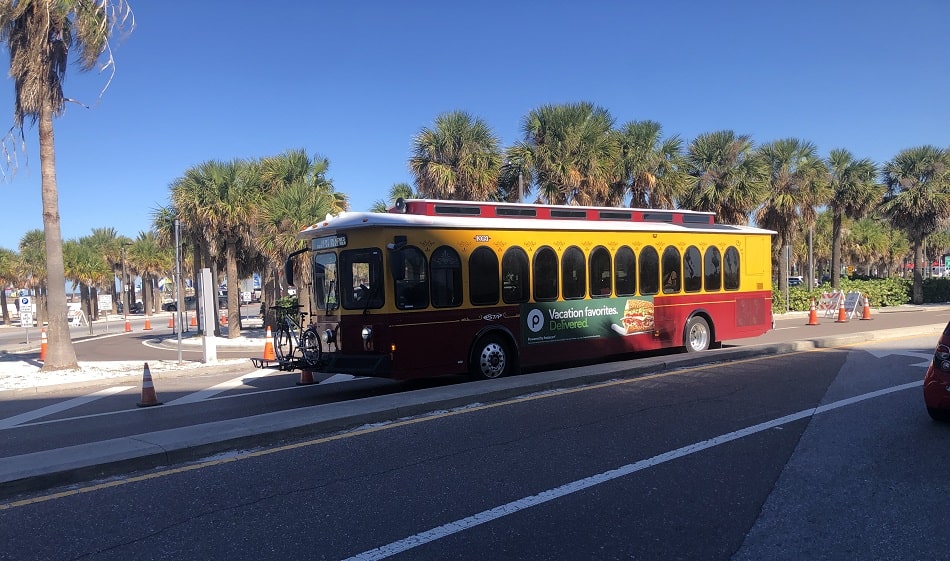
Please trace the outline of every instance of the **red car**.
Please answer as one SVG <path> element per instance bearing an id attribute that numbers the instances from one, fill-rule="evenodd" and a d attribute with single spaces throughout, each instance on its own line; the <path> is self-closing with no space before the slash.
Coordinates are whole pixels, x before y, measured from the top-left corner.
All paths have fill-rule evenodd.
<path id="1" fill-rule="evenodd" d="M 929 415 L 936 421 L 950 421 L 950 324 L 948 324 L 939 340 L 932 360 L 924 379 L 924 399 Z"/>

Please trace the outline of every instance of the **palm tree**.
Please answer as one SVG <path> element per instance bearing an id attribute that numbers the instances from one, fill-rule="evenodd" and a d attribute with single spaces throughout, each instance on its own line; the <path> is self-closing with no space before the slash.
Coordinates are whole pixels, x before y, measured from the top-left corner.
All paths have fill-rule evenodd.
<path id="1" fill-rule="evenodd" d="M 142 294 L 145 313 L 147 317 L 151 316 L 153 308 L 157 310 L 161 307 L 156 305 L 157 301 L 155 288 L 160 277 L 164 277 L 171 271 L 173 258 L 170 251 L 159 244 L 157 234 L 152 231 L 140 231 L 136 239 L 129 248 L 128 255 L 134 268 L 141 278 L 142 282 Z"/>
<path id="2" fill-rule="evenodd" d="M 462 111 L 455 111 L 437 115 L 433 129 L 424 127 L 413 140 L 412 156 L 409 161 L 409 166 L 419 193 L 424 197 L 446 199 L 484 201 L 495 192 L 499 173 L 502 163 L 502 156 L 498 139 L 485 122 Z"/>
<path id="3" fill-rule="evenodd" d="M 858 271 L 858 265 L 864 266 L 864 273 L 870 276 L 875 266 L 882 261 L 887 252 L 889 241 L 889 236 L 887 230 L 881 222 L 872 218 L 866 217 L 855 221 L 851 228 L 848 239 L 848 247 L 852 262 L 855 266 L 855 270 Z"/>
<path id="4" fill-rule="evenodd" d="M 779 234 L 773 240 L 773 256 L 777 255 L 778 269 L 779 289 L 784 291 L 787 286 L 785 271 L 789 270 L 788 254 L 781 249 L 793 245 L 793 235 L 800 225 L 810 228 L 814 224 L 816 215 L 815 207 L 825 202 L 827 195 L 827 170 L 823 162 L 817 155 L 817 150 L 814 144 L 797 139 L 790 138 L 775 141 L 762 146 L 759 151 L 761 158 L 769 173 L 769 186 L 762 205 L 756 213 L 757 224 L 774 230 Z"/>
<path id="5" fill-rule="evenodd" d="M 129 240 L 119 235 L 115 228 L 93 228 L 88 242 L 108 265 L 112 273 L 107 279 L 108 283 L 108 293 L 112 296 L 113 308 L 106 313 L 116 313 L 118 304 L 121 300 L 117 287 L 116 279 L 122 274 L 122 245 Z M 93 309 L 94 318 L 98 320 L 98 306 Z M 121 286 L 125 286 L 124 280 Z"/>
<path id="6" fill-rule="evenodd" d="M 240 337 L 240 279 L 238 275 L 238 247 L 251 237 L 250 225 L 254 222 L 254 211 L 262 201 L 262 191 L 258 182 L 260 178 L 256 171 L 248 173 L 249 163 L 241 160 L 235 160 L 227 163 L 207 162 L 200 167 L 209 188 L 205 193 L 208 197 L 198 209 L 197 215 L 205 227 L 205 234 L 210 246 L 223 242 L 228 292 L 228 338 Z"/>
<path id="7" fill-rule="evenodd" d="M 404 182 L 395 184 L 389 189 L 387 200 L 379 200 L 375 201 L 370 209 L 371 212 L 380 213 L 385 213 L 394 205 L 396 200 L 400 198 L 405 199 L 420 198 L 413 190 L 410 184 Z"/>
<path id="8" fill-rule="evenodd" d="M 96 304 L 94 287 L 101 284 L 110 277 L 111 269 L 88 237 L 64 242 L 64 255 L 65 269 L 67 278 L 73 281 L 73 292 L 78 285 L 80 290 L 81 308 L 89 322 L 90 334 L 92 330 L 93 309 Z"/>
<path id="9" fill-rule="evenodd" d="M 520 169 L 530 170 L 530 178 L 539 186 L 538 201 L 553 204 L 606 205 L 611 198 L 610 187 L 616 182 L 619 153 L 618 139 L 612 128 L 615 121 L 607 110 L 587 102 L 543 106 L 529 112 L 523 122 L 524 140 L 508 150 L 509 160 L 516 162 Z"/>
<path id="10" fill-rule="evenodd" d="M 46 247 L 43 231 L 34 228 L 24 234 L 19 243 L 19 252 L 21 260 L 24 285 L 36 296 L 35 312 L 36 320 L 40 325 L 46 319 L 48 312 L 46 305 L 47 291 L 47 270 Z M 63 285 L 63 296 L 65 305 L 65 279 Z M 64 304 L 63 317 L 66 313 Z"/>
<path id="11" fill-rule="evenodd" d="M 300 247 L 301 243 L 296 236 L 299 231 L 314 222 L 315 218 L 339 212 L 338 200 L 333 193 L 325 189 L 314 189 L 299 180 L 272 193 L 265 200 L 260 210 L 261 233 L 260 237 L 261 247 L 267 252 L 272 268 L 276 268 L 283 258 Z M 306 307 L 310 292 L 301 288 L 307 285 L 309 276 L 309 267 L 302 267 L 296 284 L 301 301 Z M 273 325 L 274 317 L 270 307 L 274 302 L 265 290 L 265 301 L 267 311 L 265 322 L 269 325 Z"/>
<path id="12" fill-rule="evenodd" d="M 939 229 L 946 226 L 950 213 L 950 153 L 934 146 L 928 145 L 903 150 L 883 166 L 883 178 L 888 190 L 879 208 L 882 213 L 895 227 L 904 231 L 913 248 L 914 254 L 914 272 L 912 302 L 917 305 L 923 303 L 922 278 L 923 249 L 927 237 Z"/>
<path id="13" fill-rule="evenodd" d="M 11 321 L 6 294 L 7 287 L 12 287 L 15 292 L 18 285 L 21 280 L 20 272 L 21 266 L 19 262 L 19 256 L 12 250 L 4 248 L 0 248 L 0 311 L 2 314 L 3 325 L 9 326 Z"/>
<path id="14" fill-rule="evenodd" d="M 295 236 L 301 229 L 330 214 L 337 214 L 349 208 L 346 196 L 335 191 L 331 180 L 326 177 L 330 164 L 326 158 L 316 156 L 309 158 L 304 150 L 289 150 L 281 155 L 262 159 L 259 166 L 265 196 L 256 216 L 255 226 L 259 229 L 255 237 L 255 247 L 264 258 L 262 299 L 265 311 L 265 324 L 274 325 L 274 316 L 271 308 L 279 296 L 278 278 L 275 274 L 288 254 L 299 248 L 300 242 Z M 303 268 L 304 275 L 298 275 L 302 280 L 297 286 L 305 286 L 310 268 Z M 309 294 L 306 290 L 297 291 L 302 304 L 306 305 Z"/>
<path id="15" fill-rule="evenodd" d="M 733 224 L 747 224 L 751 213 L 760 203 L 768 186 L 768 171 L 761 159 L 755 152 L 751 137 L 747 135 L 737 135 L 730 130 L 701 134 L 690 143 L 686 156 L 687 172 L 693 179 L 691 188 L 684 193 L 679 202 L 680 207 L 695 210 L 715 212 L 721 222 Z"/>
<path id="16" fill-rule="evenodd" d="M 239 161 L 223 162 L 213 160 L 204 162 L 187 170 L 183 177 L 176 179 L 171 186 L 171 202 L 180 221 L 183 234 L 193 241 L 193 286 L 199 286 L 198 274 L 203 265 L 211 270 L 212 286 L 207 288 L 213 293 L 213 305 L 216 310 L 218 278 L 218 257 L 221 248 L 225 243 L 221 228 L 225 220 L 217 215 L 227 203 L 229 189 L 234 185 L 236 198 Z M 211 331 L 217 335 L 221 333 L 218 321 L 214 321 L 212 326 L 203 326 L 206 332 L 212 327 Z M 199 298 L 196 313 L 203 314 Z"/>
<path id="17" fill-rule="evenodd" d="M 634 207 L 671 209 L 689 186 L 691 177 L 686 173 L 682 141 L 678 136 L 662 139 L 662 127 L 657 121 L 633 121 L 625 124 L 618 132 L 620 170 L 618 181 L 612 188 L 609 202 L 611 206 L 622 204 L 623 200 L 629 195 L 629 206 Z"/>
<path id="18" fill-rule="evenodd" d="M 10 55 L 10 75 L 15 81 L 14 125 L 22 131 L 26 118 L 38 125 L 41 174 L 42 211 L 45 239 L 46 267 L 49 291 L 48 310 L 49 341 L 43 371 L 73 369 L 78 367 L 67 322 L 64 261 L 55 162 L 53 119 L 64 112 L 66 100 L 62 88 L 71 52 L 76 54 L 81 72 L 93 69 L 104 53 L 108 55 L 107 66 L 111 65 L 110 36 L 117 26 L 134 25 L 130 10 L 124 0 L 109 0 L 87 1 L 20 0 L 0 3 L 0 39 L 7 45 Z"/>
<path id="19" fill-rule="evenodd" d="M 869 159 L 857 159 L 846 149 L 834 149 L 830 152 L 827 164 L 829 169 L 832 194 L 828 205 L 833 216 L 832 229 L 831 280 L 833 289 L 838 289 L 840 285 L 842 226 L 843 218 L 859 219 L 865 217 L 880 200 L 885 188 L 874 181 L 877 171 L 875 164 Z"/>

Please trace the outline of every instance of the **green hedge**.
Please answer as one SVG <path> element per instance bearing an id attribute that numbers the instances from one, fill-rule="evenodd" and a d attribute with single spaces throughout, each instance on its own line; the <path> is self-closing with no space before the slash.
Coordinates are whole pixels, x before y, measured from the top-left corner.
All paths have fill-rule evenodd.
<path id="1" fill-rule="evenodd" d="M 845 292 L 859 291 L 868 297 L 870 305 L 875 308 L 896 306 L 910 303 L 912 294 L 912 283 L 910 279 L 898 278 L 859 280 L 841 278 L 840 289 Z M 789 292 L 789 311 L 809 311 L 812 299 L 818 300 L 823 292 L 832 292 L 831 283 L 826 283 L 810 291 L 803 286 L 790 287 Z M 924 279 L 924 303 L 940 303 L 950 301 L 950 279 L 942 278 Z M 784 311 L 785 295 L 773 286 L 773 309 L 777 314 Z"/>

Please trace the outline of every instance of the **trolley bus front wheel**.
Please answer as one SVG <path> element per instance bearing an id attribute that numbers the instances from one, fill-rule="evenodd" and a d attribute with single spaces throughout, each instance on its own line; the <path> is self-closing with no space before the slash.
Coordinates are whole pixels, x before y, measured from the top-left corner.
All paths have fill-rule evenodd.
<path id="1" fill-rule="evenodd" d="M 697 352 L 704 351 L 710 348 L 712 341 L 712 336 L 710 327 L 706 320 L 702 317 L 697 315 L 689 319 L 684 330 L 684 342 L 687 352 Z"/>
<path id="2" fill-rule="evenodd" d="M 473 349 L 470 365 L 470 373 L 473 378 L 480 379 L 493 379 L 508 375 L 512 372 L 512 364 L 514 359 L 511 348 L 503 338 L 497 335 L 487 335 L 480 338 Z"/>

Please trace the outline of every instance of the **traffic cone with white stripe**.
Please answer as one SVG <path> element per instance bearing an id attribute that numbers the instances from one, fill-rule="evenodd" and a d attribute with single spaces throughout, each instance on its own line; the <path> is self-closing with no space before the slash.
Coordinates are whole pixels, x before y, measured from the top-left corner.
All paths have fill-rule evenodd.
<path id="1" fill-rule="evenodd" d="M 844 296 L 842 293 L 839 303 L 838 317 L 835 323 L 843 323 L 848 322 L 848 315 L 844 303 Z"/>
<path id="2" fill-rule="evenodd" d="M 814 325 L 819 325 L 817 316 L 817 312 L 814 298 L 812 299 L 810 308 L 808 324 L 805 324 L 809 326 Z"/>
<path id="3" fill-rule="evenodd" d="M 137 406 L 142 407 L 161 405 L 162 403 L 158 401 L 154 387 L 148 364 L 147 361 L 144 365 L 143 380 L 142 384 L 141 401 L 137 403 Z"/>
<path id="4" fill-rule="evenodd" d="M 47 334 L 46 333 L 45 328 L 41 328 L 41 334 L 40 357 L 40 361 L 45 362 L 45 358 L 48 344 Z"/>
<path id="5" fill-rule="evenodd" d="M 264 349 L 264 353 L 263 359 L 270 361 L 276 360 L 276 356 L 274 347 L 273 343 L 272 334 L 270 326 L 268 326 L 266 330 L 266 337 Z"/>
<path id="6" fill-rule="evenodd" d="M 865 294 L 864 301 L 863 314 L 860 320 L 869 320 L 873 319 L 871 316 L 871 311 L 868 297 Z"/>

